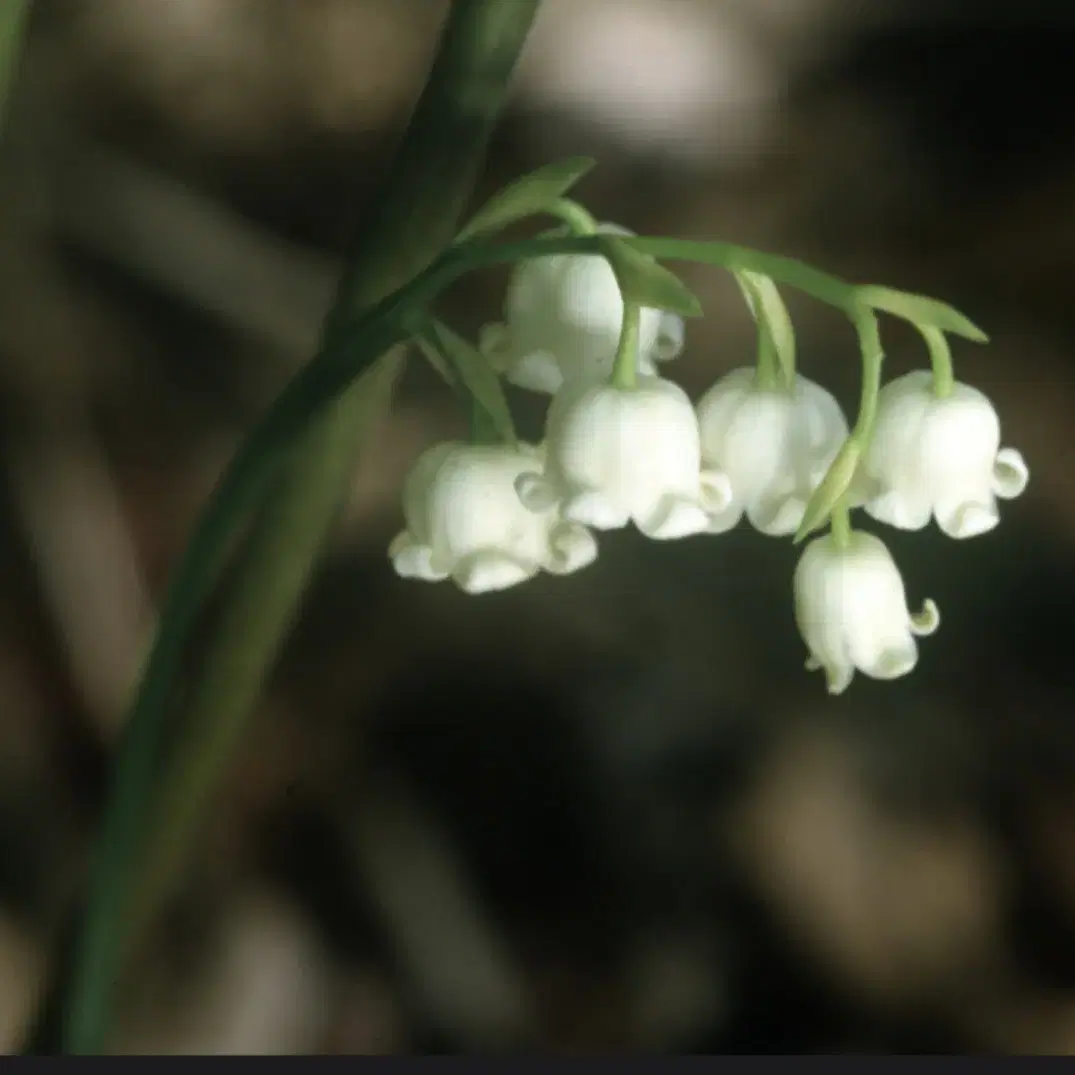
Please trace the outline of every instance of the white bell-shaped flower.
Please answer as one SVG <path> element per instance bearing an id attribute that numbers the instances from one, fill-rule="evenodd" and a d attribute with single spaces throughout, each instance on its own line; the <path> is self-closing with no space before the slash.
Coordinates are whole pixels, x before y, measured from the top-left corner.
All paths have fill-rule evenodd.
<path id="1" fill-rule="evenodd" d="M 937 606 L 928 599 L 918 615 L 909 612 L 902 576 L 886 547 L 876 536 L 853 530 L 848 547 L 840 548 L 830 533 L 809 543 L 796 568 L 793 585 L 796 623 L 809 652 L 808 670 L 824 669 L 830 694 L 841 694 L 851 682 L 856 669 L 873 678 L 887 680 L 907 674 L 916 666 L 918 655 L 915 637 L 932 634 L 940 624 Z"/>
<path id="2" fill-rule="evenodd" d="M 591 383 L 610 377 L 623 319 L 624 305 L 619 286 L 608 261 L 599 255 L 551 255 L 522 262 L 515 267 L 507 292 L 504 322 L 484 326 L 478 347 L 510 383 L 552 396 L 566 383 L 580 381 Z M 655 362 L 675 358 L 684 347 L 684 322 L 679 316 L 644 307 L 640 320 L 638 368 L 640 374 L 655 374 Z M 630 230 L 604 223 L 597 229 L 605 233 L 631 235 Z"/>
<path id="3" fill-rule="evenodd" d="M 861 467 L 855 498 L 873 518 L 905 530 L 923 529 L 934 515 L 942 532 L 953 538 L 969 538 L 992 530 L 999 521 L 996 498 L 1010 499 L 1022 494 L 1030 478 L 1027 466 L 1018 450 L 1000 447 L 1000 425 L 996 411 L 987 397 L 976 388 L 957 382 L 950 396 L 935 397 L 931 371 L 919 370 L 892 381 L 881 390 L 872 442 Z"/>
<path id="4" fill-rule="evenodd" d="M 559 502 L 564 519 L 602 530 L 619 529 L 633 522 L 643 534 L 655 539 L 672 539 L 708 531 L 711 516 L 724 510 L 732 494 L 726 477 L 702 471 L 698 422 L 688 396 L 677 384 L 655 377 L 639 377 L 636 389 L 624 390 L 606 382 L 567 387 L 553 399 L 547 414 L 544 474 L 524 473 L 515 485 L 524 504 L 540 510 Z"/>
<path id="5" fill-rule="evenodd" d="M 451 577 L 465 592 L 473 594 L 504 589 L 530 579 L 541 570 L 556 574 L 568 574 L 591 564 L 598 553 L 595 538 L 584 526 L 563 520 L 554 505 L 536 513 L 522 506 L 515 491 L 515 482 L 521 475 L 541 473 L 544 454 L 533 446 L 477 445 L 449 442 L 434 446 L 421 455 L 406 479 L 403 494 L 403 508 L 407 528 L 392 541 L 388 551 L 398 575 L 435 582 Z"/>
<path id="6" fill-rule="evenodd" d="M 712 520 L 710 532 L 719 533 L 733 528 L 745 513 L 752 526 L 768 535 L 794 534 L 802 521 L 806 505 L 848 436 L 848 426 L 838 402 L 828 391 L 804 377 L 796 376 L 794 389 L 757 387 L 754 367 L 734 369 L 710 388 L 697 405 L 704 465 L 728 477 L 733 497 L 726 510 Z"/>

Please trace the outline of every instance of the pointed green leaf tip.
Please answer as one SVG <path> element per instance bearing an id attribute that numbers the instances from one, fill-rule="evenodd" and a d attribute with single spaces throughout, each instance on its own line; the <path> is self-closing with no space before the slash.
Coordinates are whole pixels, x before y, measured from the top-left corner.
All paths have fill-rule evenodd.
<path id="1" fill-rule="evenodd" d="M 667 311 L 685 317 L 700 317 L 703 312 L 699 300 L 674 274 L 648 255 L 642 253 L 621 238 L 606 235 L 600 237 L 601 251 L 608 260 L 615 274 L 625 301 L 639 306 Z"/>
<path id="2" fill-rule="evenodd" d="M 949 305 L 933 299 L 880 286 L 869 285 L 856 288 L 856 300 L 872 308 L 904 319 L 920 326 L 930 327 L 979 343 L 988 342 L 988 335 L 962 314 Z"/>
<path id="3" fill-rule="evenodd" d="M 861 458 L 861 450 L 857 441 L 850 437 L 844 444 L 807 505 L 802 522 L 793 539 L 793 544 L 798 545 L 812 533 L 823 526 L 840 500 L 848 492 Z"/>
<path id="4" fill-rule="evenodd" d="M 514 444 L 517 440 L 510 408 L 504 394 L 499 376 L 479 349 L 442 323 L 434 322 L 431 337 L 450 365 L 458 372 L 460 379 L 473 399 L 483 410 L 504 442 Z"/>
<path id="5" fill-rule="evenodd" d="M 513 182 L 491 197 L 457 236 L 457 243 L 494 233 L 515 222 L 544 212 L 549 205 L 566 194 L 595 166 L 596 161 L 589 157 L 574 157 L 544 166 Z"/>

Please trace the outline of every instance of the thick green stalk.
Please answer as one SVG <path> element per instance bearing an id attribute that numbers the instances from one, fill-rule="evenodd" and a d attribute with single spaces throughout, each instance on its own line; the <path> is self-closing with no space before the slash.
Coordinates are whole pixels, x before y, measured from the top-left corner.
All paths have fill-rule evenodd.
<path id="1" fill-rule="evenodd" d="M 166 891 L 168 877 L 181 866 L 205 797 L 224 768 L 286 633 L 317 556 L 341 504 L 364 431 L 370 386 L 361 377 L 321 416 L 286 459 L 238 559 L 220 611 L 206 639 L 203 659 L 189 681 L 178 759 L 200 758 L 191 792 L 203 801 L 184 803 L 181 822 L 152 815 L 169 835 L 166 840 L 144 839 L 144 823 L 130 811 L 146 810 L 155 772 L 137 766 L 156 757 L 146 730 L 168 699 L 158 696 L 148 708 L 137 699 L 125 737 L 117 764 L 116 789 L 104 822 L 97 866 L 75 964 L 65 1030 L 65 1052 L 94 1054 L 105 1047 L 115 985 L 129 941 L 130 915 L 137 906 L 139 920 L 152 918 L 152 907 L 132 892 L 141 853 L 151 852 L 147 875 L 156 894 Z M 324 349 L 334 349 L 347 322 L 425 269 L 452 240 L 471 193 L 539 0 L 454 0 L 425 89 L 379 194 L 371 206 L 326 322 Z M 183 781 L 181 766 L 167 769 L 165 781 Z"/>

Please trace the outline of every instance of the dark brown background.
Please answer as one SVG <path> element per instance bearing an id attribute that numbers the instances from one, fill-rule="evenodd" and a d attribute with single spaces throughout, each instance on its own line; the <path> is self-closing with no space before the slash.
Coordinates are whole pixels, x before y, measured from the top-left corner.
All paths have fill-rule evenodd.
<path id="1" fill-rule="evenodd" d="M 957 346 L 958 375 L 990 393 L 1033 478 L 994 534 L 966 543 L 886 532 L 915 602 L 932 595 L 945 618 L 912 677 L 887 685 L 860 679 L 837 701 L 806 671 L 791 615 L 792 547 L 745 531 L 670 545 L 610 534 L 593 569 L 479 599 L 393 577 L 383 550 L 399 524 L 398 483 L 421 448 L 463 428 L 448 393 L 417 362 L 356 474 L 346 515 L 214 815 L 195 871 L 137 974 L 118 1045 L 128 1051 L 338 1052 L 532 1050 L 1075 1052 L 1075 561 L 1075 359 L 1075 22 L 1057 4 L 822 0 L 547 0 L 483 183 L 484 192 L 555 157 L 583 151 L 601 162 L 580 193 L 595 214 L 646 233 L 721 238 L 796 256 L 848 277 L 921 291 L 952 302 L 993 335 L 989 347 Z M 221 465 L 286 376 L 309 354 L 343 248 L 420 82 L 445 5 L 429 0 L 38 0 L 0 160 L 0 1044 L 16 1048 L 61 918 L 78 891 L 117 726 L 166 576 Z M 707 308 L 673 374 L 694 394 L 752 354 L 751 326 L 733 286 L 713 270 L 685 274 Z M 854 338 L 834 314 L 794 298 L 803 368 L 853 406 L 858 386 Z M 491 274 L 457 289 L 448 314 L 467 332 L 496 315 L 503 278 Z M 885 323 L 893 373 L 926 361 L 909 332 Z M 540 428 L 541 399 L 514 396 L 523 429 Z"/>

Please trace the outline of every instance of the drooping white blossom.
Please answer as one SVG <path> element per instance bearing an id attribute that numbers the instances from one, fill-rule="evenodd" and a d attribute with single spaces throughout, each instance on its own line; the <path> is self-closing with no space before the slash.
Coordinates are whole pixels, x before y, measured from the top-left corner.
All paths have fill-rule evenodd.
<path id="1" fill-rule="evenodd" d="M 808 670 L 824 669 L 829 693 L 840 694 L 849 686 L 856 669 L 875 679 L 888 680 L 907 674 L 915 667 L 918 657 L 916 637 L 932 634 L 941 622 L 936 604 L 927 599 L 918 615 L 910 612 L 900 571 L 882 541 L 871 534 L 853 530 L 847 548 L 841 548 L 830 533 L 812 541 L 804 551 L 795 571 L 793 585 L 796 623 L 809 652 Z"/>
<path id="2" fill-rule="evenodd" d="M 951 394 L 940 399 L 934 394 L 932 373 L 921 369 L 889 382 L 881 391 L 872 441 L 863 462 L 855 496 L 873 518 L 905 530 L 923 529 L 934 516 L 942 532 L 953 538 L 970 538 L 993 529 L 999 520 L 996 498 L 1014 499 L 1025 490 L 1030 475 L 1026 464 L 1018 450 L 1000 447 L 1000 424 L 995 408 L 985 395 L 973 387 L 957 382 Z"/>
<path id="3" fill-rule="evenodd" d="M 533 446 L 478 445 L 449 442 L 434 446 L 421 455 L 404 482 L 403 504 L 406 527 L 392 542 L 388 551 L 398 575 L 434 582 L 451 578 L 466 592 L 474 594 L 505 589 L 532 578 L 540 571 L 567 575 L 592 563 L 598 553 L 595 538 L 584 526 L 563 519 L 554 504 L 535 512 L 523 507 L 515 491 L 515 482 L 521 475 L 541 473 L 543 453 Z"/>
<path id="4" fill-rule="evenodd" d="M 838 402 L 827 390 L 798 374 L 793 387 L 758 388 L 754 367 L 734 369 L 712 386 L 697 404 L 703 463 L 709 468 L 728 477 L 732 498 L 726 510 L 712 520 L 711 532 L 721 533 L 737 525 L 744 514 L 754 528 L 768 535 L 794 534 L 802 521 L 806 505 L 848 436 L 848 426 Z"/>
<path id="5" fill-rule="evenodd" d="M 567 382 L 604 380 L 610 376 L 622 325 L 624 305 L 619 286 L 608 261 L 598 254 L 552 255 L 520 262 L 513 271 L 506 298 L 504 322 L 484 326 L 478 347 L 510 383 L 533 391 L 553 395 Z M 638 366 L 641 374 L 655 374 L 657 362 L 676 358 L 684 344 L 684 321 L 676 315 L 644 307 L 640 320 Z M 601 224 L 599 232 L 627 235 L 634 234 L 614 224 Z"/>
<path id="6" fill-rule="evenodd" d="M 543 475 L 527 473 L 515 484 L 525 504 L 540 509 L 558 502 L 564 518 L 600 530 L 619 529 L 633 522 L 642 533 L 655 539 L 673 539 L 707 531 L 711 517 L 725 508 L 731 495 L 726 477 L 703 471 L 697 418 L 688 397 L 677 384 L 653 376 L 639 378 L 635 389 L 625 390 L 606 382 L 568 386 L 553 399 L 547 417 L 545 442 L 546 460 Z"/>

